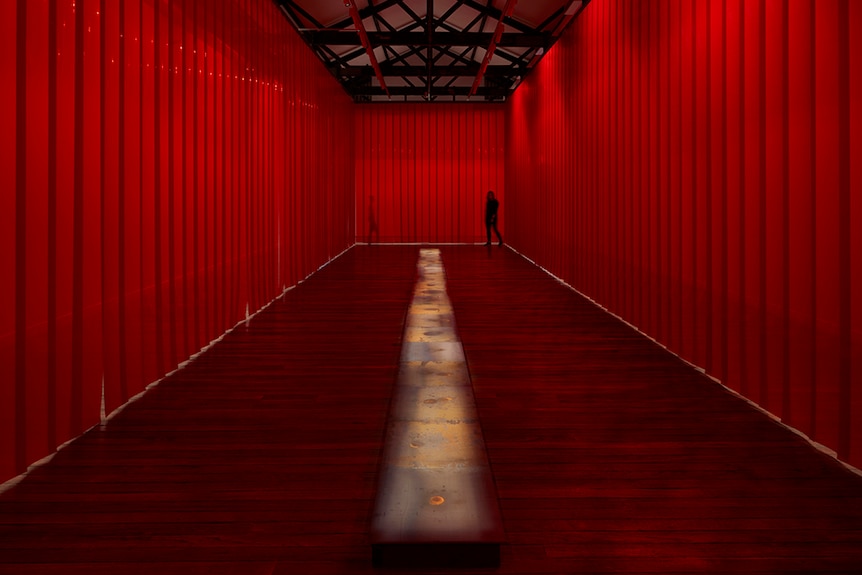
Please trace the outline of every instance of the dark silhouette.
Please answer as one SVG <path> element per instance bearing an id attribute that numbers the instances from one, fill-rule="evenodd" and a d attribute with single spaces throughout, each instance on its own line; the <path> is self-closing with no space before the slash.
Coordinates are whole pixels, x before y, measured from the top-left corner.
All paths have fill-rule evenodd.
<path id="1" fill-rule="evenodd" d="M 503 242 L 501 235 L 497 227 L 497 220 L 499 205 L 499 201 L 496 199 L 493 191 L 489 191 L 487 194 L 487 199 L 485 213 L 485 222 L 487 234 L 487 240 L 485 245 L 488 246 L 491 244 L 491 231 L 492 227 L 499 241 L 499 245 L 502 246 Z"/>

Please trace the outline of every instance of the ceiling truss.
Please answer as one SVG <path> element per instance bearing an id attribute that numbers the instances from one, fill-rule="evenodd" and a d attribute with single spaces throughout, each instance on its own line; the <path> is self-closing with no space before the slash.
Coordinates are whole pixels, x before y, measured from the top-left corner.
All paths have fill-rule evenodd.
<path id="1" fill-rule="evenodd" d="M 492 102 L 504 101 L 559 37 L 565 27 L 590 0 L 496 0 L 424 0 L 335 0 L 323 3 L 319 0 L 274 0 L 305 41 L 356 102 L 405 101 L 449 102 L 453 101 Z"/>

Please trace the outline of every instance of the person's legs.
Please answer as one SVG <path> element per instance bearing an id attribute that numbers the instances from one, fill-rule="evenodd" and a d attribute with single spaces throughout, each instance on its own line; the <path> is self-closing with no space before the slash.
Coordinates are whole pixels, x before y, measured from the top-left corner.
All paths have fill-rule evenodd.
<path id="1" fill-rule="evenodd" d="M 498 229 L 497 230 L 497 225 L 495 221 L 493 225 L 494 231 L 499 241 L 499 244 L 502 245 L 503 241 L 500 233 Z M 490 244 L 490 231 L 489 229 L 488 236 L 488 241 Z"/>
<path id="2" fill-rule="evenodd" d="M 486 245 L 490 245 L 491 241 L 491 222 L 487 221 L 486 222 L 486 232 L 487 236 Z"/>

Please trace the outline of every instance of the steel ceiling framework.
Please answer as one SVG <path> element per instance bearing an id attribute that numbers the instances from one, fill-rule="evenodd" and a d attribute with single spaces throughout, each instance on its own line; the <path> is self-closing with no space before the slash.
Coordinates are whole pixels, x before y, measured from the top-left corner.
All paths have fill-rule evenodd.
<path id="1" fill-rule="evenodd" d="M 435 16 L 434 0 L 427 0 L 424 12 L 417 10 L 417 0 L 370 0 L 360 9 L 356 0 L 332 0 L 343 7 L 343 18 L 328 22 L 316 9 L 322 5 L 318 0 L 274 0 L 297 31 L 356 102 L 400 101 L 459 102 L 500 102 L 505 100 L 559 37 L 565 27 L 590 0 L 564 0 L 544 2 L 547 13 L 537 25 L 528 24 L 518 17 L 517 0 L 506 0 L 503 7 L 496 7 L 493 0 L 453 0 L 445 11 Z"/>

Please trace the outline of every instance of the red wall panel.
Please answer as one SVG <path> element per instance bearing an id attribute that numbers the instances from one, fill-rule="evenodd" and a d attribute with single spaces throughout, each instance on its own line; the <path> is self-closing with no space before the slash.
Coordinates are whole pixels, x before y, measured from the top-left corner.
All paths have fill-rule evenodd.
<path id="1" fill-rule="evenodd" d="M 4 382 L 0 387 L 0 453 L 5 454 L 0 460 L 0 477 L 10 477 L 20 463 L 16 452 L 17 438 L 20 429 L 18 413 L 17 352 L 18 347 L 17 328 L 19 324 L 16 312 L 18 292 L 21 287 L 21 279 L 16 275 L 16 281 L 0 281 L 0 349 L 0 381 Z M 20 80 L 15 83 L 18 90 L 0 89 L 0 134 L 4 135 L 0 140 L 0 169 L 6 176 L 6 185 L 0 197 L 0 241 L 4 247 L 0 252 L 0 266 L 7 274 L 16 269 L 18 254 L 16 242 L 18 236 L 17 221 L 19 214 L 17 209 L 22 183 L 21 170 L 17 169 L 19 159 L 18 146 L 19 137 L 17 114 L 17 103 L 21 89 Z M 22 38 L 17 34 L 19 3 L 8 3 L 6 16 L 0 20 L 0 74 L 5 78 L 17 78 L 19 74 L 17 52 Z"/>
<path id="2" fill-rule="evenodd" d="M 815 107 L 816 121 L 814 137 L 815 150 L 815 232 L 816 260 L 814 269 L 816 298 L 815 335 L 815 356 L 818 380 L 814 395 L 813 432 L 825 444 L 835 446 L 837 442 L 840 360 L 839 326 L 842 314 L 848 313 L 850 309 L 842 309 L 840 294 L 840 253 L 841 249 L 840 210 L 841 182 L 840 163 L 841 145 L 839 134 L 842 122 L 849 120 L 842 113 L 839 88 L 841 51 L 839 29 L 839 0 L 817 1 L 815 8 Z"/>
<path id="3" fill-rule="evenodd" d="M 356 211 L 357 241 L 390 243 L 415 242 L 446 243 L 485 242 L 484 205 L 487 191 L 494 190 L 501 203 L 499 228 L 505 240 L 507 208 L 503 183 L 503 141 L 504 109 L 501 105 L 471 104 L 377 104 L 357 106 L 355 115 Z"/>
<path id="4" fill-rule="evenodd" d="M 787 381 L 789 393 L 785 398 L 788 405 L 784 412 L 786 421 L 808 434 L 812 431 L 813 384 L 816 380 L 814 335 L 816 276 L 810 272 L 816 265 L 815 252 L 815 196 L 807 192 L 815 187 L 815 150 L 814 139 L 816 115 L 813 107 L 815 102 L 814 17 L 814 2 L 802 2 L 788 12 L 788 58 L 790 62 L 802 62 L 806 64 L 790 66 L 788 72 L 788 116 L 797 120 L 788 123 L 788 252 L 793 254 L 788 263 L 788 332 L 789 356 Z"/>
<path id="5" fill-rule="evenodd" d="M 48 97 L 48 57 L 47 28 L 39 25 L 48 18 L 47 0 L 27 3 L 26 16 L 26 41 L 24 46 L 27 70 L 26 87 L 26 102 L 20 110 L 19 118 L 24 120 L 26 127 L 26 143 L 23 152 L 26 191 L 23 207 L 25 218 L 21 225 L 18 238 L 23 238 L 26 262 L 42 262 L 42 265 L 25 265 L 23 270 L 23 308 L 17 311 L 23 312 L 30 325 L 23 342 L 23 368 L 27 389 L 24 395 L 25 407 L 24 420 L 34 423 L 26 428 L 25 457 L 29 460 L 38 459 L 48 452 L 47 424 L 48 416 L 48 374 L 46 358 L 48 331 L 48 284 L 45 280 L 45 263 L 48 259 L 48 182 L 47 173 L 48 127 L 47 105 Z"/>
<path id="6" fill-rule="evenodd" d="M 764 292 L 769 295 L 764 301 L 766 352 L 765 358 L 767 374 L 765 394 L 761 399 L 761 406 L 782 417 L 787 405 L 786 400 L 787 356 L 786 351 L 787 337 L 786 310 L 788 282 L 786 275 L 787 267 L 786 255 L 788 242 L 786 221 L 787 217 L 787 116 L 786 112 L 787 92 L 786 78 L 788 73 L 787 50 L 787 21 L 786 2 L 766 1 L 765 18 L 765 98 L 767 102 L 765 119 L 764 162 L 766 204 L 764 237 L 765 243 Z"/>
<path id="7" fill-rule="evenodd" d="M 0 270 L 15 280 L 6 284 L 0 318 L 0 481 L 10 478 L 100 420 L 237 323 L 354 243 L 354 166 L 352 160 L 353 106 L 270 0 L 236 0 L 214 3 L 201 0 L 24 0 L 11 2 L 1 25 L 0 66 L 4 78 L 17 78 L 11 89 L 0 90 L 1 164 L 13 183 L 0 194 L 3 242 Z"/>
<path id="8" fill-rule="evenodd" d="M 681 355 L 858 466 L 862 460 L 859 306 L 860 267 L 858 141 L 862 44 L 851 34 L 861 10 L 848 0 L 799 1 L 681 0 L 651 4 L 629 0 L 593 0 L 507 103 L 506 142 L 507 233 L 514 247 Z"/>
<path id="9" fill-rule="evenodd" d="M 851 303 L 848 317 L 850 336 L 847 350 L 849 371 L 846 389 L 849 398 L 843 397 L 842 407 L 850 412 L 842 415 L 842 421 L 847 421 L 848 429 L 842 431 L 842 435 L 850 438 L 848 460 L 862 462 L 862 441 L 852 439 L 862 437 L 862 393 L 862 327 L 862 252 L 862 226 L 857 224 L 862 221 L 862 174 L 862 162 L 852 161 L 849 167 L 848 197 L 849 205 L 846 216 L 849 220 L 849 293 L 846 297 Z M 862 158 L 862 76 L 859 72 L 862 68 L 862 34 L 851 34 L 849 40 L 847 64 L 850 70 L 848 92 L 849 122 L 849 148 L 847 152 L 849 158 Z M 862 30 L 862 4 L 855 2 L 848 4 L 847 26 L 849 30 Z"/>
<path id="10" fill-rule="evenodd" d="M 102 236 L 120 239 L 120 198 L 122 194 L 119 176 L 120 156 L 120 56 L 119 52 L 121 28 L 120 4 L 102 1 L 100 7 L 104 32 L 100 37 L 102 56 L 100 68 L 100 98 L 103 103 L 100 136 L 103 157 L 100 188 L 101 192 Z M 102 305 L 101 330 L 103 334 L 115 334 L 120 332 L 120 301 L 119 288 L 120 264 L 120 248 L 119 241 L 105 243 L 101 252 L 102 283 L 101 287 L 103 301 Z M 120 381 L 120 351 L 119 338 L 104 337 L 102 353 L 105 381 Z M 113 409 L 121 403 L 118 386 L 110 386 L 105 391 L 105 410 Z"/>

